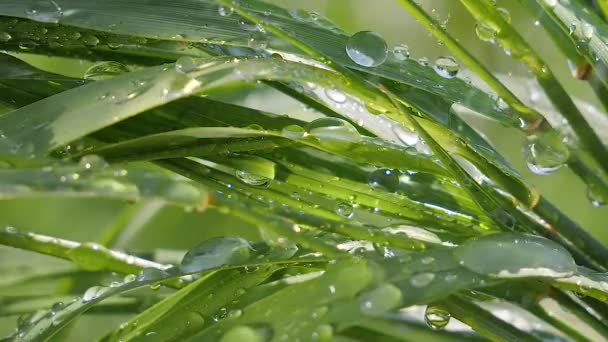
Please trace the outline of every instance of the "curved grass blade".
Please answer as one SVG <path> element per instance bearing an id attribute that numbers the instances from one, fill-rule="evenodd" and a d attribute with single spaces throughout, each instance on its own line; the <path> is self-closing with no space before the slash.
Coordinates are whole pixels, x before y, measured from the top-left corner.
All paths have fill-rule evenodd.
<path id="1" fill-rule="evenodd" d="M 224 16 L 218 15 L 219 5 L 214 1 L 179 0 L 169 3 L 159 0 L 150 1 L 140 0 L 131 1 L 127 7 L 119 0 L 105 1 L 101 3 L 85 3 L 75 0 L 64 0 L 61 4 L 61 10 L 45 27 L 57 22 L 62 25 L 72 26 L 71 32 L 78 32 L 79 28 L 99 31 L 101 34 L 94 35 L 98 43 L 91 48 L 113 51 L 105 45 L 113 45 L 116 51 L 120 51 L 120 45 L 146 46 L 141 42 L 134 44 L 129 41 L 109 42 L 104 38 L 105 34 L 118 34 L 150 40 L 183 43 L 182 49 L 189 45 L 203 43 L 249 47 L 251 37 L 257 37 L 270 52 L 294 53 L 300 52 L 279 38 L 269 34 L 261 35 L 255 25 L 236 15 Z M 383 65 L 372 70 L 357 65 L 348 58 L 344 50 L 348 35 L 324 18 L 313 20 L 311 15 L 306 13 L 301 17 L 281 8 L 258 1 L 242 1 L 240 5 L 262 17 L 266 21 L 293 33 L 297 37 L 327 55 L 334 56 L 341 64 L 361 71 L 421 88 L 440 97 L 450 99 L 454 102 L 461 102 L 480 112 L 494 112 L 497 117 L 502 115 L 494 105 L 495 101 L 486 94 L 458 79 L 446 80 L 437 75 L 432 68 L 422 66 L 413 61 L 390 60 Z M 16 0 L 8 0 L 0 5 L 0 14 L 8 16 L 41 20 L 26 14 L 30 3 Z M 19 32 L 9 32 L 16 36 L 11 43 L 16 46 L 19 41 L 30 37 L 19 38 Z M 77 39 L 80 43 L 92 33 L 86 33 Z M 174 55 L 180 50 L 172 46 L 170 53 Z M 434 86 L 439 82 L 447 85 L 440 88 Z M 164 13 L 162 19 L 156 15 L 157 11 Z M 137 49 L 131 49 L 130 53 L 137 53 Z M 202 57 L 201 53 L 190 56 Z"/>

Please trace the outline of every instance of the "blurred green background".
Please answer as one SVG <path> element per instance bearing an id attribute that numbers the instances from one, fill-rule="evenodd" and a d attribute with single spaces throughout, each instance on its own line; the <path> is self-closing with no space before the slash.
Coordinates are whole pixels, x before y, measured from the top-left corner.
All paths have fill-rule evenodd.
<path id="1" fill-rule="evenodd" d="M 392 0 L 276 0 L 271 2 L 284 7 L 308 9 L 323 14 L 351 33 L 363 30 L 372 30 L 381 34 L 391 46 L 399 43 L 408 44 L 412 58 L 426 57 L 431 61 L 442 55 L 449 55 L 449 51 L 437 41 L 403 9 Z M 13 225 L 21 229 L 76 240 L 85 241 L 95 239 L 101 230 L 112 222 L 127 204 L 102 200 L 50 199 L 0 201 L 0 225 Z M 568 169 L 563 168 L 551 176 L 537 176 L 528 171 L 521 155 L 523 135 L 512 129 L 507 129 L 488 122 L 479 122 L 480 126 L 489 138 L 525 176 L 562 210 L 588 229 L 602 241 L 608 244 L 608 234 L 605 228 L 608 217 L 608 206 L 593 208 L 586 196 L 586 187 Z M 234 219 L 213 211 L 202 213 L 187 213 L 174 208 L 165 208 L 124 244 L 130 251 L 152 251 L 158 248 L 184 250 L 209 237 L 211 231 L 218 232 L 217 227 L 222 226 L 222 236 L 237 233 L 254 238 L 257 234 L 255 228 Z M 525 91 L 531 77 L 522 66 L 508 57 L 498 46 L 480 41 L 474 33 L 475 22 L 456 0 L 427 0 L 420 2 L 425 8 L 442 21 L 447 20 L 447 27 L 464 45 L 484 62 L 488 68 L 505 77 L 514 90 Z M 498 1 L 498 5 L 508 9 L 515 27 L 536 47 L 571 93 L 582 100 L 595 104 L 592 94 L 586 84 L 571 77 L 566 62 L 540 27 L 534 25 L 535 18 L 518 7 L 516 0 Z M 17 270 L 27 270 L 29 265 L 40 260 L 26 253 L 0 248 L 0 275 Z M 106 317 L 100 314 L 81 321 L 76 329 L 82 330 L 84 341 L 94 337 L 87 328 L 87 322 L 95 324 L 98 334 L 120 322 L 120 316 Z M 15 326 L 15 317 L 0 317 L 0 336 L 7 335 Z M 52 292 L 54 285 L 46 286 L 38 284 L 31 289 L 15 288 L 15 294 L 25 291 L 38 294 Z M 82 73 L 85 66 L 79 67 L 71 65 L 70 75 Z"/>

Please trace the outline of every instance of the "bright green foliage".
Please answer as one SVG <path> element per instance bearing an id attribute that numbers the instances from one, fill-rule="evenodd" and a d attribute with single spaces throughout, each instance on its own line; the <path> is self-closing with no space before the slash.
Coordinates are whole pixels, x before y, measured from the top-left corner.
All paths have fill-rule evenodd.
<path id="1" fill-rule="evenodd" d="M 9 225 L 0 228 L 3 275 L 0 279 L 0 317 L 20 317 L 6 341 L 70 340 L 81 321 L 102 312 L 120 323 L 95 335 L 102 341 L 394 341 L 425 340 L 594 341 L 608 338 L 608 249 L 542 196 L 471 124 L 465 112 L 472 112 L 528 134 L 524 151 L 529 170 L 547 175 L 567 164 L 589 189 L 591 204 L 602 207 L 608 200 L 607 117 L 583 115 L 533 47 L 511 24 L 509 14 L 489 0 L 460 0 L 475 18 L 480 39 L 497 43 L 532 72 L 558 113 L 550 117 L 513 93 L 435 19 L 413 0 L 396 1 L 417 19 L 500 97 L 456 76 L 462 67 L 454 57 L 442 56 L 431 66 L 411 60 L 405 46 L 391 50 L 378 33 L 364 31 L 352 36 L 315 12 L 283 9 L 257 0 L 2 0 L 0 10 L 0 201 L 42 200 L 43 205 L 72 198 L 124 206 L 97 238 L 76 239 L 24 231 Z M 582 79 L 584 69 L 594 74 L 593 90 L 601 97 L 608 83 L 605 8 L 580 0 L 519 0 L 526 8 L 544 11 L 541 22 L 566 56 L 577 60 L 574 76 Z M 188 241 L 188 251 L 167 251 L 161 239 L 154 240 L 154 250 L 142 253 L 129 245 L 150 221 L 159 220 L 163 209 L 222 216 L 230 225 L 206 225 L 199 241 Z M 53 62 L 57 56 L 89 67 L 81 77 L 69 77 Z M 305 114 L 285 110 L 278 102 L 287 100 L 307 109 Z M 182 221 L 166 219 L 164 230 L 175 233 Z M 43 71 L 31 63 L 35 55 L 47 61 Z M 26 269 L 19 260 L 25 253 L 33 261 Z M 252 97 L 266 109 L 243 100 Z M 29 286 L 46 285 L 32 293 Z"/>

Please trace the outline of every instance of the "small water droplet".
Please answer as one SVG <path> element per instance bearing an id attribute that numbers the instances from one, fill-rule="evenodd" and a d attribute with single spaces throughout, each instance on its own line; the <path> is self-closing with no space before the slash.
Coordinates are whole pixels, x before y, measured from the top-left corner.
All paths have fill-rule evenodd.
<path id="1" fill-rule="evenodd" d="M 26 14 L 29 19 L 40 22 L 49 23 L 58 23 L 61 18 L 63 14 L 61 7 L 54 1 L 50 0 L 39 0 L 33 2 L 31 6 L 26 9 Z"/>
<path id="2" fill-rule="evenodd" d="M 54 315 L 58 312 L 62 310 L 65 306 L 66 305 L 62 302 L 55 302 L 51 307 L 51 314 Z"/>
<path id="3" fill-rule="evenodd" d="M 136 280 L 140 282 L 148 282 L 152 281 L 161 280 L 167 277 L 168 275 L 166 271 L 158 269 L 159 268 L 150 267 L 146 267 L 141 270 L 139 274 L 137 275 Z"/>
<path id="4" fill-rule="evenodd" d="M 175 66 L 175 70 L 178 72 L 186 74 L 196 69 L 198 65 L 194 60 L 193 58 L 186 56 L 182 56 L 176 61 Z"/>
<path id="5" fill-rule="evenodd" d="M 262 32 L 258 31 L 254 31 L 249 34 L 248 41 L 248 46 L 253 49 L 266 49 L 268 45 L 268 40 L 266 34 Z"/>
<path id="6" fill-rule="evenodd" d="M 11 40 L 12 38 L 12 37 L 9 33 L 4 31 L 0 31 L 0 42 L 7 42 Z"/>
<path id="7" fill-rule="evenodd" d="M 388 46 L 384 39 L 377 33 L 370 31 L 361 31 L 350 37 L 347 43 L 346 48 L 347 55 L 349 56 L 352 61 L 362 66 L 369 67 L 375 67 L 384 63 L 388 55 Z"/>
<path id="8" fill-rule="evenodd" d="M 245 341 L 260 342 L 267 340 L 264 335 L 255 329 L 251 327 L 241 325 L 237 325 L 226 332 L 218 342 L 241 342 Z"/>
<path id="9" fill-rule="evenodd" d="M 434 280 L 436 274 L 428 272 L 423 272 L 425 273 L 419 273 L 415 275 L 410 278 L 410 284 L 415 287 L 419 288 L 424 287 L 428 285 Z"/>
<path id="10" fill-rule="evenodd" d="M 180 268 L 183 272 L 193 273 L 224 265 L 237 264 L 241 264 L 250 259 L 252 249 L 250 244 L 246 240 L 236 237 L 216 237 L 204 241 L 188 251 L 182 260 Z"/>
<path id="11" fill-rule="evenodd" d="M 496 31 L 490 27 L 483 23 L 477 23 L 475 27 L 475 31 L 478 38 L 483 41 L 486 42 L 495 43 L 496 41 Z"/>
<path id="12" fill-rule="evenodd" d="M 305 22 L 310 20 L 311 19 L 311 15 L 308 11 L 301 9 L 289 9 L 288 12 L 294 19 Z"/>
<path id="13" fill-rule="evenodd" d="M 336 208 L 336 213 L 340 215 L 341 216 L 348 218 L 352 218 L 354 212 L 353 207 L 351 204 L 345 203 L 339 203 L 337 207 Z"/>
<path id="14" fill-rule="evenodd" d="M 605 194 L 602 189 L 598 185 L 594 184 L 590 184 L 587 189 L 587 197 L 592 205 L 592 206 L 597 207 L 603 206 L 604 205 L 608 202 L 608 198 L 606 198 Z"/>
<path id="15" fill-rule="evenodd" d="M 446 327 L 450 320 L 451 316 L 449 312 L 438 306 L 432 305 L 428 305 L 425 310 L 425 314 L 424 318 L 426 323 L 431 329 L 436 330 L 440 330 Z"/>
<path id="16" fill-rule="evenodd" d="M 570 154 L 568 148 L 561 141 L 559 134 L 550 132 L 550 133 L 535 134 L 527 137 L 523 150 L 523 155 L 529 170 L 534 173 L 540 175 L 547 175 L 556 171 L 566 163 Z"/>
<path id="17" fill-rule="evenodd" d="M 399 44 L 399 45 L 394 46 L 392 51 L 393 55 L 397 60 L 402 61 L 409 59 L 410 55 L 409 47 L 407 45 L 403 44 Z"/>
<path id="18" fill-rule="evenodd" d="M 511 15 L 509 11 L 505 8 L 501 7 L 498 7 L 497 10 L 502 17 L 507 23 L 511 23 Z"/>
<path id="19" fill-rule="evenodd" d="M 324 143 L 339 142 L 337 141 L 346 142 L 358 142 L 361 140 L 361 136 L 355 127 L 345 120 L 337 118 L 328 117 L 318 119 L 311 122 L 306 126 L 306 132 L 310 135 L 318 138 L 320 142 Z"/>
<path id="20" fill-rule="evenodd" d="M 369 184 L 374 187 L 384 188 L 389 191 L 395 191 L 398 187 L 400 182 L 399 177 L 397 172 L 391 169 L 384 168 L 380 168 L 372 172 L 369 177 Z"/>
<path id="21" fill-rule="evenodd" d="M 95 64 L 88 68 L 84 75 L 84 79 L 91 80 L 102 80 L 109 79 L 122 74 L 130 72 L 128 67 L 118 62 L 112 61 L 103 61 Z"/>
<path id="22" fill-rule="evenodd" d="M 438 75 L 445 78 L 452 78 L 456 76 L 459 70 L 459 65 L 453 57 L 449 56 L 443 56 L 436 59 L 435 63 L 433 68 Z"/>
<path id="23" fill-rule="evenodd" d="M 418 143 L 419 139 L 419 135 L 415 132 L 409 130 L 402 127 L 398 124 L 392 125 L 392 129 L 394 133 L 401 142 L 407 146 L 414 146 Z"/>
<path id="24" fill-rule="evenodd" d="M 226 17 L 231 16 L 234 12 L 234 8 L 221 5 L 220 5 L 218 9 L 218 12 L 220 16 Z"/>

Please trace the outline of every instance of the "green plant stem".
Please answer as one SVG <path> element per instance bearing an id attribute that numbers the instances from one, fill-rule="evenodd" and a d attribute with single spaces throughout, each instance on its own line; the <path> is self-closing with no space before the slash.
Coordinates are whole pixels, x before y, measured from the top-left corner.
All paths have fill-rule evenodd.
<path id="1" fill-rule="evenodd" d="M 475 304 L 465 299 L 458 296 L 451 296 L 446 299 L 439 301 L 438 304 L 446 308 L 449 313 L 455 318 L 465 323 L 471 327 L 477 332 L 483 336 L 493 341 L 511 341 L 515 342 L 528 341 L 541 341 L 538 338 L 526 333 L 499 319 L 487 311 Z"/>
<path id="2" fill-rule="evenodd" d="M 502 44 L 504 48 L 509 50 L 512 56 L 525 64 L 536 76 L 539 83 L 549 98 L 562 115 L 566 119 L 584 148 L 591 152 L 595 159 L 605 172 L 608 172 L 608 150 L 573 102 L 569 95 L 561 85 L 546 64 L 502 16 L 495 6 L 484 0 L 459 0 L 478 21 L 482 22 L 496 32 L 497 40 Z"/>
<path id="3" fill-rule="evenodd" d="M 73 257 L 70 255 L 72 251 L 83 245 L 78 242 L 32 233 L 24 233 L 2 230 L 0 233 L 0 244 L 29 251 L 48 255 L 67 260 L 73 261 Z M 91 267 L 126 274 L 138 273 L 144 268 L 148 267 L 160 269 L 167 269 L 170 265 L 161 264 L 124 253 L 101 248 L 91 250 L 87 260 Z"/>
<path id="4" fill-rule="evenodd" d="M 550 293 L 550 297 L 557 301 L 564 310 L 574 315 L 585 323 L 605 339 L 608 339 L 608 327 L 596 317 L 590 313 L 588 311 L 584 306 L 584 302 L 578 302 L 572 299 L 573 294 L 555 289 Z M 568 324 L 572 322 L 563 322 L 564 329 L 570 328 L 572 331 L 574 327 Z"/>

